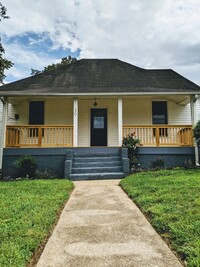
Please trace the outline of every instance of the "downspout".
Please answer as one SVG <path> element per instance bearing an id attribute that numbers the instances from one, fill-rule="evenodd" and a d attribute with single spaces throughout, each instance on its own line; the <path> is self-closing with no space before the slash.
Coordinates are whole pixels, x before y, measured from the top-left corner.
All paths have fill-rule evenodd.
<path id="1" fill-rule="evenodd" d="M 198 98 L 199 95 L 195 94 L 196 95 L 192 95 L 190 98 L 191 112 L 191 120 L 193 128 L 194 128 L 195 125 L 197 121 L 196 120 L 196 102 Z M 194 140 L 195 150 L 195 164 L 196 166 L 200 166 L 199 161 L 199 150 L 197 145 L 196 140 Z"/>

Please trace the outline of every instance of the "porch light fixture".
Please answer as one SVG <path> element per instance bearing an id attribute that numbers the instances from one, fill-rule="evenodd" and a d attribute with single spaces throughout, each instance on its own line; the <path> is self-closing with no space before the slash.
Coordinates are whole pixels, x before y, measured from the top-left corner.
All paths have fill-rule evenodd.
<path id="1" fill-rule="evenodd" d="M 95 107 L 99 104 L 96 102 L 96 97 L 94 100 L 93 106 Z"/>
<path id="2" fill-rule="evenodd" d="M 15 114 L 15 120 L 18 120 L 19 118 L 19 114 Z"/>

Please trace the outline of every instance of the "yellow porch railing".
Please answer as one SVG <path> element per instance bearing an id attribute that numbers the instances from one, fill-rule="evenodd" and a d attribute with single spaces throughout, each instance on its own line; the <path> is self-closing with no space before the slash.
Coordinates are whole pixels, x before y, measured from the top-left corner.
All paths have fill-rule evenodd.
<path id="1" fill-rule="evenodd" d="M 42 126 L 44 125 L 30 125 L 28 126 L 7 126 L 6 137 L 6 147 L 73 147 L 73 125 Z M 191 125 L 152 125 L 148 126 L 136 125 L 123 125 L 123 138 L 132 133 L 136 138 L 140 139 L 142 145 L 145 146 L 193 146 L 193 133 Z"/>
<path id="2" fill-rule="evenodd" d="M 149 126 L 135 125 L 123 125 L 123 137 L 127 137 L 126 136 L 131 134 L 140 140 L 142 145 L 145 146 L 193 146 L 193 135 L 192 126 L 190 125 L 153 125 Z"/>
<path id="3" fill-rule="evenodd" d="M 6 137 L 6 147 L 72 147 L 73 145 L 73 126 L 71 125 L 57 126 L 47 126 L 35 125 L 31 125 L 29 126 L 7 126 Z"/>

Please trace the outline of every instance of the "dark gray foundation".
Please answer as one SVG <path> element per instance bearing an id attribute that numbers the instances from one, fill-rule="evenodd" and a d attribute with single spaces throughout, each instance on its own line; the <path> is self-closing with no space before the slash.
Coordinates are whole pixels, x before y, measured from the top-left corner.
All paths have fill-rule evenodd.
<path id="1" fill-rule="evenodd" d="M 3 151 L 3 155 L 2 176 L 5 177 L 7 176 L 16 177 L 16 170 L 13 166 L 13 162 L 21 156 L 26 155 L 31 155 L 36 158 L 38 169 L 51 169 L 55 174 L 57 178 L 61 178 L 66 177 L 65 168 L 65 163 L 68 158 L 72 156 L 69 156 L 74 153 L 81 153 L 86 154 L 92 151 L 92 153 L 98 152 L 99 153 L 114 153 L 120 149 L 118 148 L 100 148 L 5 148 Z M 194 164 L 195 159 L 194 154 L 194 148 L 192 147 L 140 147 L 138 153 L 138 158 L 140 167 L 145 169 L 152 168 L 152 162 L 158 159 L 163 159 L 166 167 L 175 167 L 179 166 L 182 167 L 189 162 L 191 162 Z M 123 169 L 124 169 L 124 173 L 128 174 L 128 165 L 127 160 L 123 160 L 123 156 L 125 152 L 122 151 L 121 153 L 124 164 Z"/>

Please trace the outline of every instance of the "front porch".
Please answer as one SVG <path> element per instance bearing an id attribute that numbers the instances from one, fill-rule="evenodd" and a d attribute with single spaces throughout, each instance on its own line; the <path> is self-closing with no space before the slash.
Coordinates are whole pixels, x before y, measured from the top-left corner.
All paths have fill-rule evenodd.
<path id="1" fill-rule="evenodd" d="M 38 165 L 40 169 L 48 168 L 53 169 L 58 177 L 66 177 L 65 170 L 65 164 L 67 151 L 71 150 L 77 155 L 77 149 L 83 153 L 89 153 L 89 160 L 83 164 L 87 172 L 91 166 L 86 167 L 90 161 L 95 149 L 108 149 L 107 153 L 110 154 L 110 149 L 118 149 L 122 146 L 123 138 L 128 135 L 132 135 L 140 140 L 141 145 L 139 149 L 139 163 L 142 168 L 151 168 L 152 162 L 159 158 L 164 159 L 166 167 L 175 166 L 184 166 L 186 161 L 190 161 L 194 162 L 194 150 L 192 125 L 194 124 L 194 116 L 192 110 L 194 110 L 194 104 L 188 96 L 157 96 L 110 96 L 109 97 L 99 96 L 95 98 L 91 96 L 73 97 L 68 96 L 58 97 L 45 97 L 41 98 L 35 97 L 13 97 L 8 99 L 9 101 L 4 104 L 4 136 L 2 136 L 3 152 L 3 175 L 11 175 L 12 167 L 12 162 L 17 158 L 22 155 L 30 154 L 37 158 Z M 166 107 L 162 114 L 152 109 L 155 103 L 160 103 Z M 116 175 L 123 177 L 122 166 L 117 166 L 111 171 Z M 40 107 L 40 111 L 35 114 L 31 108 L 36 107 Z M 92 141 L 92 132 L 98 130 L 95 140 Z M 98 146 L 98 138 L 105 140 Z M 78 166 L 74 172 L 81 171 Z M 35 123 L 36 117 L 41 123 Z M 115 177 L 110 174 L 104 177 Z M 106 166 L 106 171 L 110 170 L 109 166 Z M 113 167 L 109 160 L 107 164 Z M 94 164 L 101 165 L 99 161 Z M 105 137 L 102 138 L 102 130 Z M 87 177 L 93 177 L 92 173 Z M 102 160 L 101 155 L 97 156 Z M 93 105 L 96 101 L 97 106 Z M 117 175 L 116 170 L 120 171 Z M 162 122 L 158 123 L 161 118 Z"/>
<path id="2" fill-rule="evenodd" d="M 42 148 L 40 147 L 73 147 L 75 146 L 73 138 L 74 134 L 74 129 L 73 125 L 48 125 L 50 126 L 44 125 L 45 126 L 37 125 L 22 125 L 12 126 L 10 125 L 6 127 L 6 148 L 13 147 L 19 148 L 34 147 Z M 124 136 L 125 137 L 128 135 L 132 135 L 140 140 L 141 146 L 148 147 L 159 147 L 166 146 L 164 147 L 177 146 L 193 146 L 193 134 L 191 125 L 123 125 L 122 130 L 122 137 L 121 144 Z"/>
<path id="3" fill-rule="evenodd" d="M 34 97 L 11 97 L 4 105 L 4 119 L 2 129 L 4 133 L 2 140 L 3 147 L 13 147 L 18 148 L 35 147 L 39 148 L 52 147 L 121 147 L 123 138 L 130 134 L 139 139 L 143 147 L 186 146 L 193 146 L 193 136 L 192 129 L 195 120 L 194 109 L 194 103 L 189 96 L 170 95 L 157 96 L 125 96 L 121 97 L 113 96 L 106 97 L 102 96 L 95 98 L 91 96 L 75 98 L 70 96 L 56 97 L 46 97 L 42 98 Z M 101 143 L 97 141 L 101 139 Z"/>

